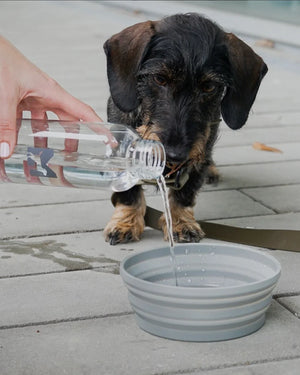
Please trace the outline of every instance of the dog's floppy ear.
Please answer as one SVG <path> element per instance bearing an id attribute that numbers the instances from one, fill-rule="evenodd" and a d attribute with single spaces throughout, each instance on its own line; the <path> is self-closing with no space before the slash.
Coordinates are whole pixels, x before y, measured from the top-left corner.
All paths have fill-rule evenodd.
<path id="1" fill-rule="evenodd" d="M 136 77 L 145 49 L 151 38 L 155 33 L 155 26 L 156 22 L 150 21 L 139 23 L 125 29 L 119 33 L 114 35 L 104 43 L 104 48 L 107 58 L 107 73 L 112 99 L 119 109 L 125 112 L 129 112 L 135 109 L 139 105 L 136 90 Z"/>
<path id="2" fill-rule="evenodd" d="M 233 78 L 232 86 L 228 87 L 221 105 L 221 111 L 224 120 L 229 127 L 233 129 L 238 129 L 242 127 L 247 120 L 249 112 L 254 101 L 261 82 L 268 69 L 262 58 L 255 53 L 250 47 L 233 34 L 229 33 L 226 34 L 229 59 L 231 66 Z"/>

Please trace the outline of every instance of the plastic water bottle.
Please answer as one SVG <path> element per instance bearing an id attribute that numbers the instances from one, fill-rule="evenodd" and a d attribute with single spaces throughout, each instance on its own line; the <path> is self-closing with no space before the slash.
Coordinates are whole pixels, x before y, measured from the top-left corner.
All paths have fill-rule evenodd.
<path id="1" fill-rule="evenodd" d="M 13 154 L 9 159 L 0 159 L 0 182 L 30 183 L 54 186 L 64 186 L 82 188 L 110 189 L 114 191 L 126 191 L 141 180 L 148 180 L 157 179 L 163 172 L 165 165 L 165 153 L 163 145 L 159 142 L 141 139 L 137 133 L 127 126 L 104 123 L 67 122 L 56 120 L 24 120 L 19 120 L 19 130 L 18 141 Z"/>

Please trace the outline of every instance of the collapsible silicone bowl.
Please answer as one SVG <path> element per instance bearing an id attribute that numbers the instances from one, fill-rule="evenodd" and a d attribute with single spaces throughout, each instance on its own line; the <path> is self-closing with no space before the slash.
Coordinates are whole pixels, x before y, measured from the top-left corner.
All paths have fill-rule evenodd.
<path id="1" fill-rule="evenodd" d="M 250 334 L 262 327 L 265 320 L 265 314 L 270 304 L 272 297 L 272 292 L 280 276 L 281 265 L 275 258 L 264 251 L 255 250 L 250 247 L 219 244 L 182 244 L 175 247 L 175 257 L 178 286 L 175 285 L 173 265 L 169 247 L 155 249 L 129 256 L 121 263 L 120 272 L 124 282 L 128 289 L 129 299 L 135 314 L 138 325 L 144 330 L 158 336 L 171 339 L 189 341 L 216 341 L 232 339 Z"/>

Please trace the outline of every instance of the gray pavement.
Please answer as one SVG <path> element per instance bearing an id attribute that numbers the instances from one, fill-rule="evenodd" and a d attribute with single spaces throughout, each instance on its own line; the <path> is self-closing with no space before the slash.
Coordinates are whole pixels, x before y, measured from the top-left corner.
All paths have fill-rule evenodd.
<path id="1" fill-rule="evenodd" d="M 167 340 L 150 335 L 137 327 L 127 296 L 126 290 L 118 273 L 119 262 L 129 254 L 164 245 L 161 232 L 147 228 L 141 242 L 112 246 L 104 242 L 102 230 L 113 211 L 109 198 L 110 192 L 2 184 L 0 188 L 0 375 L 56 375 L 60 374 L 81 375 L 134 375 L 183 374 L 240 375 L 299 374 L 300 362 L 300 254 L 290 252 L 262 250 L 272 253 L 282 264 L 282 275 L 278 285 L 264 326 L 254 334 L 239 339 L 215 343 L 191 343 Z M 218 186 L 205 186 L 199 195 L 196 207 L 196 218 L 235 225 L 268 228 L 300 229 L 300 89 L 299 85 L 300 71 L 300 28 L 287 26 L 283 38 L 282 25 L 274 30 L 275 48 L 257 47 L 256 40 L 270 36 L 267 28 L 274 25 L 235 15 L 198 8 L 200 13 L 205 13 L 224 25 L 227 31 L 236 31 L 263 56 L 269 67 L 269 72 L 264 81 L 246 126 L 237 132 L 230 131 L 224 124 L 215 152 L 215 158 L 223 179 Z M 155 2 L 25 1 L 0 1 L 0 33 L 9 39 L 30 59 L 54 78 L 71 93 L 92 106 L 105 119 L 106 99 L 108 95 L 103 44 L 109 36 L 134 23 L 176 12 L 197 10 L 196 5 L 185 2 Z M 270 153 L 254 150 L 251 145 L 255 140 L 281 149 L 283 153 Z M 154 207 L 161 207 L 160 198 L 153 189 L 147 189 L 148 203 Z"/>

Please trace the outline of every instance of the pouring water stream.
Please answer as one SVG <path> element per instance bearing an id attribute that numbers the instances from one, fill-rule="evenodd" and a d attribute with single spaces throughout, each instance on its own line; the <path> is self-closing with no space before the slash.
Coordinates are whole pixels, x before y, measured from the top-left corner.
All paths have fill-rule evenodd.
<path id="1" fill-rule="evenodd" d="M 161 175 L 161 176 L 157 178 L 157 183 L 159 187 L 163 201 L 164 207 L 164 211 L 167 229 L 170 248 L 171 259 L 172 263 L 172 267 L 175 281 L 175 285 L 178 286 L 177 269 L 177 265 L 174 248 L 174 242 L 173 233 L 172 220 L 169 202 L 167 194 L 167 187 L 163 175 Z"/>

